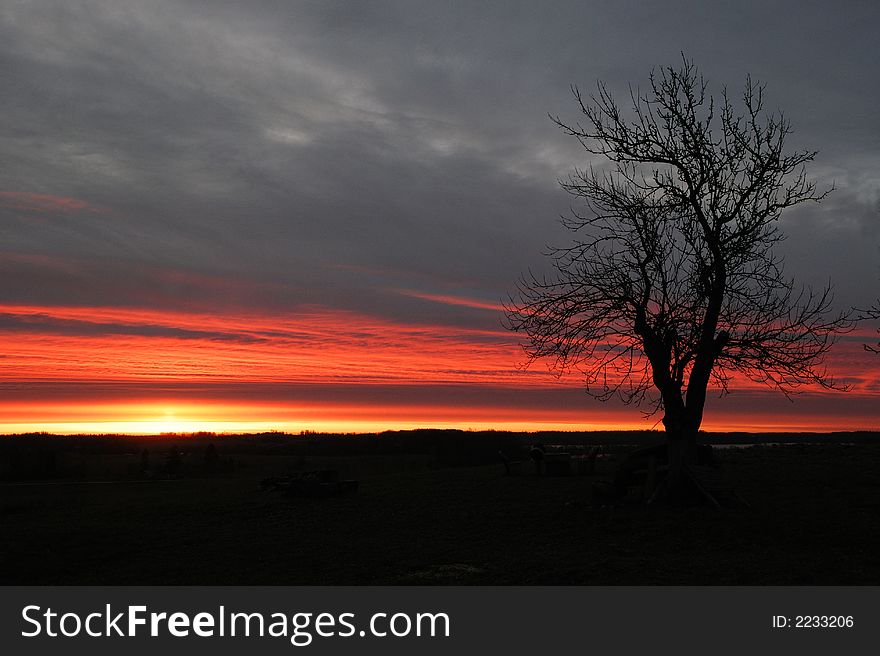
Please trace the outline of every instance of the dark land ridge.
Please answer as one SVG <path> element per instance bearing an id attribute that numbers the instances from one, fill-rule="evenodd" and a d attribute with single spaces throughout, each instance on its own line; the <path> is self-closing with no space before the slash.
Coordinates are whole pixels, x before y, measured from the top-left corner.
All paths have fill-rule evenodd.
<path id="1" fill-rule="evenodd" d="M 652 431 L 551 432 L 528 433 L 417 430 L 354 435 L 303 434 L 114 436 L 64 436 L 35 434 L 0 437 L 0 584 L 879 584 L 880 568 L 880 433 L 705 433 L 700 441 L 713 445 L 715 464 L 746 502 L 718 509 L 702 503 L 680 508 L 646 503 L 637 485 L 626 497 L 611 501 L 596 495 L 597 484 L 611 479 L 632 449 L 662 442 L 663 433 Z M 594 468 L 564 476 L 536 475 L 528 450 L 538 443 L 549 453 L 595 454 Z M 286 494 L 271 482 L 296 480 L 314 472 L 358 483 L 355 492 L 337 495 Z"/>

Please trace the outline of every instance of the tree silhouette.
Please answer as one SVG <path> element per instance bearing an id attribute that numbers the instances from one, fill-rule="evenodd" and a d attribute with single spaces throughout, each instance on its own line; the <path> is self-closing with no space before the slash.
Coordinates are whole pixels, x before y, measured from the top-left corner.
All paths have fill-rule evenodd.
<path id="1" fill-rule="evenodd" d="M 871 320 L 880 321 L 880 298 L 878 298 L 874 305 L 870 309 L 859 311 L 859 320 Z M 865 343 L 863 346 L 865 350 L 871 353 L 880 354 L 880 341 L 875 345 Z M 880 202 L 877 203 L 877 211 L 880 212 Z M 880 333 L 880 329 L 878 329 L 878 333 Z"/>
<path id="2" fill-rule="evenodd" d="M 863 312 L 859 318 L 863 320 L 880 320 L 880 299 L 872 308 L 871 308 Z M 880 355 L 880 341 L 876 345 L 868 344 L 867 343 L 863 345 L 865 350 L 871 353 Z M 877 333 L 880 333 L 879 329 Z"/>
<path id="3" fill-rule="evenodd" d="M 507 326 L 528 337 L 523 346 L 530 361 L 548 357 L 554 370 L 582 372 L 588 393 L 604 401 L 616 395 L 628 403 L 651 403 L 652 412 L 661 411 L 668 440 L 670 486 L 677 486 L 703 418 L 708 386 L 714 381 L 724 394 L 735 375 L 743 376 L 788 394 L 803 384 L 835 385 L 820 362 L 838 333 L 852 326 L 846 313 L 832 314 L 830 285 L 818 291 L 794 286 L 774 248 L 783 238 L 777 222 L 784 209 L 803 203 L 820 201 L 827 195 L 806 177 L 804 165 L 814 159 L 815 151 L 786 152 L 783 145 L 792 128 L 784 116 L 764 109 L 764 87 L 748 78 L 739 104 L 724 91 L 716 102 L 694 64 L 683 57 L 682 65 L 651 72 L 647 92 L 630 89 L 631 113 L 627 115 L 601 81 L 596 94 L 585 99 L 576 87 L 571 87 L 584 119 L 573 126 L 553 116 L 554 122 L 599 161 L 559 183 L 585 207 L 562 219 L 575 236 L 573 245 L 550 250 L 553 274 L 524 276 L 506 306 Z"/>

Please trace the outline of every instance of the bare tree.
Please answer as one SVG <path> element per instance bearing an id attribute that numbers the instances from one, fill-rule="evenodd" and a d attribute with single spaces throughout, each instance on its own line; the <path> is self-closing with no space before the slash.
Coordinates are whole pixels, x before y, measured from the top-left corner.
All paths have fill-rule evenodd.
<path id="1" fill-rule="evenodd" d="M 880 299 L 879 297 L 875 304 L 867 310 L 857 310 L 859 320 L 866 321 L 880 321 Z M 871 353 L 880 354 L 880 341 L 875 345 L 865 343 L 863 346 L 865 350 Z M 877 202 L 877 211 L 880 212 L 880 201 Z"/>
<path id="2" fill-rule="evenodd" d="M 804 165 L 814 159 L 814 151 L 786 152 L 783 145 L 792 128 L 782 114 L 764 110 L 764 87 L 747 79 L 739 105 L 724 90 L 717 102 L 693 64 L 684 58 L 681 66 L 652 72 L 647 93 L 630 88 L 631 113 L 626 115 L 603 82 L 587 101 L 572 87 L 584 120 L 573 125 L 550 117 L 603 164 L 577 171 L 560 185 L 586 208 L 562 220 L 575 236 L 573 245 L 551 250 L 553 274 L 524 276 L 506 307 L 508 327 L 527 336 L 524 348 L 530 360 L 549 357 L 555 370 L 582 372 L 588 392 L 603 400 L 618 396 L 627 403 L 650 403 L 653 411 L 661 411 L 669 445 L 670 483 L 676 485 L 701 425 L 709 385 L 713 381 L 724 394 L 735 376 L 743 376 L 789 394 L 800 385 L 834 386 L 821 362 L 837 333 L 851 327 L 847 314 L 833 314 L 830 284 L 820 291 L 795 287 L 774 248 L 783 238 L 777 224 L 782 211 L 797 204 L 820 201 L 827 195 L 806 177 Z"/>

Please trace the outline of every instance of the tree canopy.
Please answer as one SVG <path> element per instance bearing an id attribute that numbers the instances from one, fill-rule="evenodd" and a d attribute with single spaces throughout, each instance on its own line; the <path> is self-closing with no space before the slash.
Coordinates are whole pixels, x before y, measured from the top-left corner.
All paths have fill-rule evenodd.
<path id="1" fill-rule="evenodd" d="M 673 437 L 693 436 L 701 424 L 708 385 L 713 381 L 724 392 L 738 375 L 788 393 L 802 385 L 834 386 L 822 362 L 837 333 L 850 327 L 847 313 L 834 313 L 830 285 L 818 290 L 798 286 L 786 274 L 776 246 L 783 239 L 778 220 L 784 210 L 803 203 L 819 202 L 829 193 L 807 177 L 805 167 L 817 154 L 812 151 L 786 151 L 785 142 L 792 129 L 782 113 L 765 110 L 764 87 L 748 78 L 738 101 L 724 89 L 715 97 L 693 63 L 683 58 L 682 65 L 652 71 L 646 91 L 631 88 L 626 112 L 603 82 L 588 99 L 571 87 L 583 118 L 574 124 L 550 117 L 590 155 L 591 163 L 560 183 L 577 202 L 563 223 L 573 234 L 573 244 L 550 250 L 552 274 L 524 276 L 506 306 L 508 327 L 525 335 L 524 348 L 530 360 L 547 358 L 556 370 L 582 372 L 588 392 L 604 400 L 616 395 L 630 404 L 647 401 L 663 411 L 664 424 Z"/>

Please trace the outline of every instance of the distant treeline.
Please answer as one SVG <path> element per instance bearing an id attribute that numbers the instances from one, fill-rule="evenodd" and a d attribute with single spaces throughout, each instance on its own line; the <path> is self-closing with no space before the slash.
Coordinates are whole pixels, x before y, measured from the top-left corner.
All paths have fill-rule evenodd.
<path id="1" fill-rule="evenodd" d="M 201 475 L 206 472 L 205 456 L 210 446 L 219 464 L 214 470 L 231 471 L 233 461 L 251 456 L 316 457 L 423 456 L 441 466 L 472 466 L 500 462 L 499 451 L 507 460 L 527 457 L 526 451 L 533 443 L 564 444 L 606 442 L 613 436 L 629 444 L 660 440 L 656 432 L 608 434 L 604 436 L 562 432 L 526 433 L 491 431 L 477 432 L 423 429 L 365 434 L 330 434 L 307 432 L 300 434 L 273 432 L 254 434 L 227 434 L 201 433 L 146 436 L 114 435 L 80 435 L 62 436 L 44 433 L 0 436 L 0 480 L 13 481 L 48 479 L 79 479 L 110 476 L 118 467 L 109 468 L 105 463 L 123 456 L 132 463 L 126 476 L 144 478 Z"/>
<path id="2" fill-rule="evenodd" d="M 104 457 L 138 455 L 137 476 L 171 475 L 198 462 L 200 471 L 229 472 L 236 456 L 254 455 L 311 456 L 329 457 L 340 456 L 424 455 L 445 466 L 470 466 L 499 462 L 499 451 L 508 459 L 525 458 L 530 445 L 539 443 L 549 448 L 601 445 L 612 447 L 638 446 L 663 442 L 664 436 L 661 431 L 521 432 L 420 429 L 366 434 L 283 433 L 235 434 L 194 433 L 147 436 L 113 435 L 59 435 L 39 433 L 0 436 L 0 479 L 5 481 L 85 477 L 89 466 Z M 833 433 L 703 433 L 703 441 L 712 444 L 822 443 L 880 443 L 880 432 L 838 432 Z"/>

